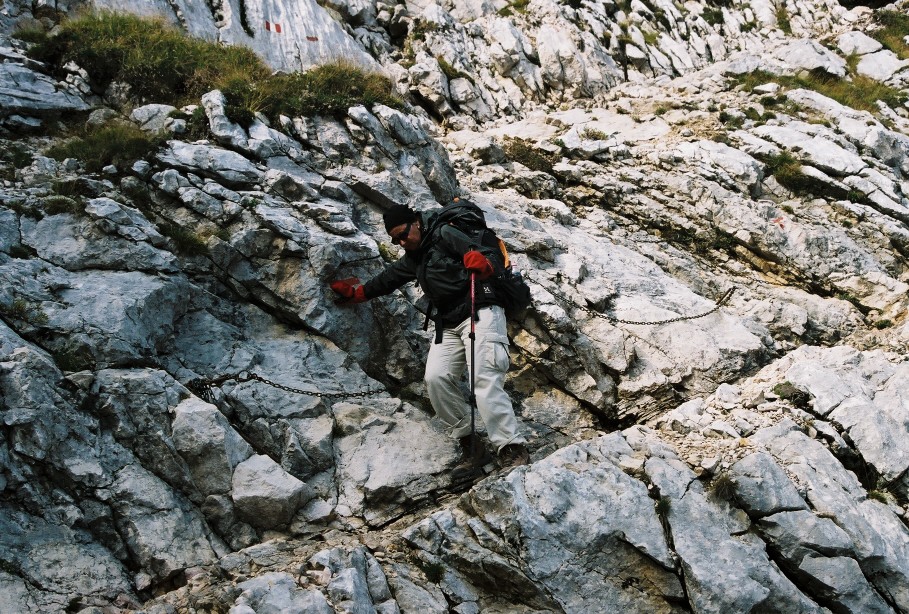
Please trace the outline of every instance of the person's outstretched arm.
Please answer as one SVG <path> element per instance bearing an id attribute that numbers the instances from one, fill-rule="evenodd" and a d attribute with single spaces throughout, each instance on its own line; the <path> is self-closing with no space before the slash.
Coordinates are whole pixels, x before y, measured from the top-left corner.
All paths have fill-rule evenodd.
<path id="1" fill-rule="evenodd" d="M 390 265 L 381 273 L 363 285 L 357 277 L 334 281 L 330 285 L 331 289 L 338 295 L 337 304 L 356 304 L 380 296 L 389 294 L 407 283 L 416 280 L 416 263 L 410 258 L 405 256 Z"/>

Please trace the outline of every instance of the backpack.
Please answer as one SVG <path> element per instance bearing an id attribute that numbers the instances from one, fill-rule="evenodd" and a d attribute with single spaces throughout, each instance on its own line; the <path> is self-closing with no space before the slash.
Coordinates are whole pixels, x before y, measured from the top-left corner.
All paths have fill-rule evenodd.
<path id="1" fill-rule="evenodd" d="M 474 248 L 481 252 L 493 266 L 493 275 L 485 281 L 493 287 L 508 317 L 520 317 L 532 302 L 530 289 L 519 271 L 513 268 L 504 242 L 487 226 L 483 212 L 478 205 L 464 199 L 457 198 L 445 206 L 426 233 L 430 236 L 445 224 L 450 224 L 477 242 Z"/>

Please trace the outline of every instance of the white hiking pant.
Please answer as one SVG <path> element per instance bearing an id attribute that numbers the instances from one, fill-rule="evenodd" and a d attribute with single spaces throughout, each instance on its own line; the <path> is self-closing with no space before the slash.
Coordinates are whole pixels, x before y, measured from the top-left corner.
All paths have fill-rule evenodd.
<path id="1" fill-rule="evenodd" d="M 518 430 L 518 425 L 510 399 L 504 389 L 505 374 L 510 363 L 505 315 L 501 306 L 480 308 L 476 325 L 475 352 L 476 356 L 475 391 L 479 419 L 485 424 L 488 438 L 497 451 L 509 443 L 527 443 Z M 439 419 L 447 427 L 452 438 L 460 438 L 471 434 L 471 411 L 459 385 L 470 364 L 470 318 L 455 327 L 443 330 L 441 343 L 433 343 L 430 347 L 426 363 L 425 380 L 432 405 Z"/>

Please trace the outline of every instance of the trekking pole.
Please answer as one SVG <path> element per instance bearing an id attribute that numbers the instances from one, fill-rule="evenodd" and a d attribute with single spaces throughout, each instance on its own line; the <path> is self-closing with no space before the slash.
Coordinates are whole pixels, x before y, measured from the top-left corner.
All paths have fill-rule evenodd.
<path id="1" fill-rule="evenodd" d="M 471 456 L 473 460 L 477 459 L 475 420 L 476 409 L 475 378 L 476 365 L 475 360 L 475 345 L 476 341 L 475 324 L 476 313 L 475 292 L 475 285 L 476 273 L 471 271 L 470 278 L 470 331 L 469 335 L 470 343 L 470 389 L 469 398 L 471 413 Z"/>

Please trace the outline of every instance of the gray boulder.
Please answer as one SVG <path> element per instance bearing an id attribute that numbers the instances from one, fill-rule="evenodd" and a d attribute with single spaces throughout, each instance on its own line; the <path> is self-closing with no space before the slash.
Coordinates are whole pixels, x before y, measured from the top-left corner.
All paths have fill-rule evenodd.
<path id="1" fill-rule="evenodd" d="M 269 457 L 264 455 L 254 455 L 237 465 L 233 473 L 231 497 L 241 518 L 253 525 L 264 529 L 275 528 L 286 525 L 301 506 L 312 497 L 312 491 L 307 485 L 285 471 Z"/>
<path id="2" fill-rule="evenodd" d="M 183 401 L 173 409 L 172 436 L 175 447 L 190 468 L 194 483 L 203 496 L 230 493 L 232 486 L 231 476 L 238 465 L 253 455 L 253 449 L 234 429 L 223 415 L 215 407 L 196 398 L 190 398 Z"/>
<path id="3" fill-rule="evenodd" d="M 907 492 L 904 475 L 909 466 L 909 452 L 906 448 L 907 420 L 906 405 L 899 400 L 909 396 L 906 386 L 906 364 L 892 362 L 881 352 L 860 352 L 852 348 L 842 347 L 828 350 L 806 347 L 791 356 L 791 361 L 786 377 L 794 384 L 814 396 L 814 412 L 834 420 L 850 438 L 865 460 L 870 463 L 888 483 L 892 481 L 901 492 Z"/>
<path id="4" fill-rule="evenodd" d="M 760 521 L 761 532 L 772 548 L 780 553 L 782 566 L 799 579 L 809 593 L 822 603 L 836 604 L 836 608 L 851 612 L 892 612 L 891 608 L 869 583 L 856 560 L 851 538 L 830 519 L 818 517 L 807 511 L 778 513 Z"/>
<path id="5" fill-rule="evenodd" d="M 225 109 L 227 102 L 223 93 L 219 90 L 214 90 L 203 95 L 201 101 L 209 123 L 209 128 L 218 142 L 238 149 L 248 149 L 248 136 L 246 132 L 240 125 L 233 122 L 227 117 Z"/>
<path id="6" fill-rule="evenodd" d="M 909 74 L 909 60 L 901 60 L 896 54 L 889 50 L 883 50 L 862 56 L 856 67 L 856 71 L 860 74 L 875 80 L 885 82 L 894 78 L 898 73 Z"/>
<path id="7" fill-rule="evenodd" d="M 782 512 L 807 509 L 806 504 L 789 478 L 772 457 L 760 451 L 749 455 L 734 464 L 728 473 L 737 485 L 736 497 L 750 516 L 758 518 Z"/>
<path id="8" fill-rule="evenodd" d="M 339 481 L 338 503 L 337 512 L 343 516 L 361 516 L 370 524 L 381 524 L 400 512 L 400 506 L 427 491 L 446 486 L 450 480 L 446 470 L 459 456 L 456 443 L 446 437 L 436 422 L 430 422 L 422 412 L 407 404 L 402 407 L 398 402 L 377 400 L 369 406 L 338 402 L 332 407 L 339 436 L 335 443 Z"/>
<path id="9" fill-rule="evenodd" d="M 191 144 L 173 140 L 168 142 L 167 148 L 156 156 L 162 164 L 184 171 L 194 172 L 206 177 L 222 182 L 229 187 L 251 186 L 262 181 L 264 173 L 239 153 L 203 144 Z"/>
<path id="10" fill-rule="evenodd" d="M 238 588 L 242 591 L 231 609 L 229 614 L 277 614 L 285 612 L 304 612 L 308 614 L 333 614 L 335 611 L 320 591 L 313 589 L 301 589 L 292 575 L 282 572 L 268 572 L 238 584 Z"/>
<path id="11" fill-rule="evenodd" d="M 37 116 L 52 115 L 85 111 L 90 108 L 89 104 L 81 97 L 63 88 L 49 76 L 35 71 L 22 63 L 3 61 L 0 66 L 0 116 L 5 117 L 16 114 Z"/>
<path id="12" fill-rule="evenodd" d="M 801 39 L 788 42 L 773 50 L 773 56 L 788 65 L 791 69 L 808 71 L 818 69 L 837 77 L 844 77 L 846 73 L 846 62 L 839 56 L 816 41 L 808 39 Z"/>
<path id="13" fill-rule="evenodd" d="M 127 571 L 112 553 L 96 542 L 82 543 L 71 529 L 38 517 L 31 516 L 3 505 L 0 510 L 0 558 L 4 563 L 4 569 L 0 574 L 0 612 L 21 612 L 33 607 L 43 611 L 63 611 L 70 606 L 70 598 L 75 597 L 84 606 L 104 606 L 120 596 L 133 593 L 132 583 Z M 53 586 L 53 591 L 34 590 L 36 586 Z M 71 514 L 79 509 L 70 504 Z M 86 574 L 85 569 L 92 569 L 94 573 Z M 81 521 L 79 517 L 73 515 L 72 520 Z"/>
<path id="14" fill-rule="evenodd" d="M 771 141 L 788 150 L 798 151 L 801 158 L 824 171 L 837 176 L 843 176 L 857 174 L 868 165 L 853 151 L 843 148 L 827 135 L 823 134 L 812 134 L 813 130 L 810 125 L 799 122 L 791 122 L 785 126 L 762 126 L 754 129 L 754 134 Z"/>
<path id="15" fill-rule="evenodd" d="M 394 601 L 383 569 L 376 559 L 366 548 L 360 547 L 349 550 L 342 548 L 325 549 L 319 552 L 308 561 L 308 565 L 311 569 L 324 571 L 328 593 L 334 603 L 349 611 L 360 612 L 388 611 L 389 608 L 397 607 Z"/>
<path id="16" fill-rule="evenodd" d="M 142 129 L 153 133 L 157 133 L 164 130 L 170 117 L 171 113 L 178 109 L 170 105 L 156 104 L 150 104 L 137 107 L 131 111 L 130 119 L 137 123 Z"/>
<path id="17" fill-rule="evenodd" d="M 813 557 L 824 556 L 831 557 L 854 556 L 855 552 L 851 538 L 829 518 L 820 518 L 806 510 L 776 513 L 759 521 L 762 533 L 770 544 L 782 554 L 790 565 L 798 567 L 805 557 Z"/>
<path id="18" fill-rule="evenodd" d="M 884 46 L 880 42 L 859 31 L 850 31 L 842 34 L 837 37 L 837 47 L 847 56 L 852 54 L 863 55 L 876 52 Z"/>
<path id="19" fill-rule="evenodd" d="M 858 563 L 853 558 L 843 557 L 805 557 L 798 569 L 810 578 L 805 582 L 818 596 L 819 600 L 836 603 L 847 612 L 879 613 L 884 614 L 894 611 L 875 590 L 867 582 Z"/>
<path id="20" fill-rule="evenodd" d="M 158 277 L 135 272 L 97 271 L 75 273 L 68 275 L 44 276 L 44 282 L 63 285 L 59 295 L 63 300 L 48 306 L 46 310 L 49 320 L 70 331 L 79 331 L 58 342 L 60 347 L 72 352 L 86 354 L 99 365 L 110 366 L 147 355 L 170 338 L 175 319 L 185 311 L 187 298 L 182 290 Z"/>
<path id="21" fill-rule="evenodd" d="M 125 448 L 132 450 L 143 466 L 151 469 L 157 477 L 197 501 L 197 490 L 193 484 L 190 470 L 171 439 L 171 413 L 186 393 L 184 388 L 164 371 L 148 369 L 104 369 L 96 372 L 87 387 L 88 391 L 97 401 L 97 411 L 101 420 L 107 424 L 115 440 Z"/>

